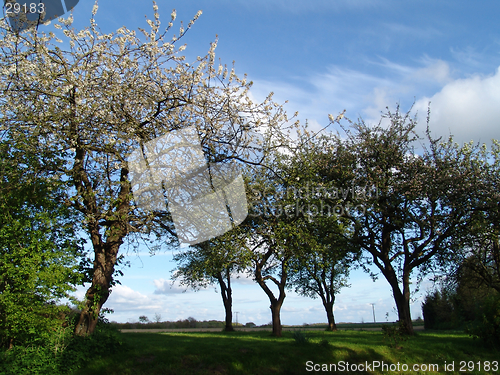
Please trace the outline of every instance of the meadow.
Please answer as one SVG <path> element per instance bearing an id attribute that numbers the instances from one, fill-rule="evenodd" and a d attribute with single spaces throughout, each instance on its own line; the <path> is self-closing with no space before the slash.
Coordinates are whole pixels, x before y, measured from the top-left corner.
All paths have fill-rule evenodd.
<path id="1" fill-rule="evenodd" d="M 465 372 L 469 374 L 500 374 L 498 349 L 489 347 L 459 331 L 418 331 L 416 335 L 407 339 L 400 337 L 397 333 L 368 330 L 342 330 L 335 332 L 303 329 L 284 331 L 281 338 L 272 337 L 269 331 L 205 332 L 137 332 L 121 333 L 122 346 L 116 353 L 93 360 L 74 374 L 81 375 L 105 375 L 214 374 L 308 374 L 312 373 L 351 374 L 437 374 L 456 374 Z"/>

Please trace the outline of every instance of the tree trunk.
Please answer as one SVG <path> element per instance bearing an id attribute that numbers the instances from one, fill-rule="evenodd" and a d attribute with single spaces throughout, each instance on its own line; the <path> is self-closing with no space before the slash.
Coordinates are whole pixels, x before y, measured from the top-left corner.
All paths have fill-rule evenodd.
<path id="1" fill-rule="evenodd" d="M 374 262 L 381 271 L 391 286 L 396 305 L 398 312 L 398 319 L 400 326 L 400 332 L 409 335 L 413 335 L 414 333 L 411 317 L 410 308 L 410 298 L 409 279 L 411 268 L 407 268 L 406 264 L 404 265 L 403 274 L 403 293 L 400 288 L 398 278 L 389 258 L 390 251 L 392 248 L 391 233 L 391 229 L 389 225 L 385 223 L 382 233 L 382 256 L 377 252 L 371 252 L 374 258 Z M 379 263 L 378 259 L 382 260 L 383 264 Z"/>
<path id="2" fill-rule="evenodd" d="M 282 301 L 274 299 L 275 300 L 271 302 L 270 308 L 272 313 L 272 335 L 276 337 L 281 337 L 282 335 L 282 327 L 280 317 L 280 312 L 282 304 Z"/>
<path id="3" fill-rule="evenodd" d="M 229 332 L 234 330 L 232 323 L 232 307 L 230 302 L 228 303 L 224 303 L 225 307 L 225 326 L 224 331 Z"/>
<path id="4" fill-rule="evenodd" d="M 325 303 L 324 306 L 327 314 L 328 324 L 327 331 L 337 331 L 337 328 L 334 317 L 333 308 L 334 303 L 333 301 L 329 303 Z"/>
<path id="5" fill-rule="evenodd" d="M 216 275 L 218 281 L 221 289 L 221 293 L 225 310 L 225 326 L 224 331 L 234 331 L 232 323 L 232 293 L 230 281 L 230 269 L 226 270 L 227 286 L 225 282 L 221 272 Z"/>
<path id="6" fill-rule="evenodd" d="M 273 253 L 273 249 L 269 249 L 264 256 L 259 262 L 256 262 L 255 275 L 255 279 L 259 285 L 264 291 L 268 297 L 271 303 L 270 307 L 272 314 L 272 320 L 273 330 L 272 335 L 278 337 L 282 337 L 282 328 L 280 318 L 280 313 L 281 307 L 286 296 L 285 290 L 287 278 L 286 264 L 289 258 L 290 257 L 284 257 L 281 261 L 281 275 L 279 280 L 278 280 L 270 275 L 263 277 L 261 270 Z M 270 280 L 278 287 L 279 295 L 277 299 L 276 298 L 271 290 L 266 283 L 266 280 Z"/>
<path id="7" fill-rule="evenodd" d="M 73 172 L 75 188 L 83 201 L 83 208 L 79 208 L 88 221 L 87 228 L 94 250 L 94 257 L 92 279 L 92 284 L 86 293 L 84 306 L 74 331 L 76 335 L 83 336 L 89 335 L 94 333 L 102 306 L 108 299 L 113 281 L 114 267 L 117 261 L 119 248 L 127 234 L 127 223 L 129 211 L 131 186 L 128 180 L 128 168 L 121 167 L 120 180 L 121 186 L 114 207 L 113 214 L 104 227 L 98 222 L 104 215 L 100 212 L 93 186 L 84 167 L 84 162 L 86 153 L 83 148 L 77 147 Z M 106 240 L 104 242 L 101 232 L 104 228 Z"/>
<path id="8" fill-rule="evenodd" d="M 93 281 L 93 285 L 87 290 L 85 298 L 85 305 L 80 315 L 79 320 L 75 328 L 75 334 L 81 336 L 86 336 L 94 333 L 102 306 L 106 301 L 109 295 L 109 289 L 106 285 L 98 284 L 94 285 Z"/>
<path id="9" fill-rule="evenodd" d="M 390 281 L 393 290 L 393 294 L 396 304 L 398 312 L 398 319 L 400 326 L 400 331 L 405 334 L 410 335 L 414 334 L 413 324 L 412 323 L 410 309 L 410 293 L 408 283 L 404 281 L 403 284 L 404 293 L 402 293 L 396 280 L 396 283 Z M 406 275 L 404 278 L 407 279 Z"/>
<path id="10" fill-rule="evenodd" d="M 101 243 L 101 237 L 98 232 L 94 231 L 92 237 L 94 248 L 95 258 L 92 279 L 92 283 L 85 296 L 85 303 L 74 331 L 76 335 L 83 336 L 89 335 L 94 333 L 102 306 L 108 299 L 113 280 L 114 267 L 117 260 L 118 249 L 122 242 L 120 237 L 114 241 L 111 238 L 111 243 Z"/>

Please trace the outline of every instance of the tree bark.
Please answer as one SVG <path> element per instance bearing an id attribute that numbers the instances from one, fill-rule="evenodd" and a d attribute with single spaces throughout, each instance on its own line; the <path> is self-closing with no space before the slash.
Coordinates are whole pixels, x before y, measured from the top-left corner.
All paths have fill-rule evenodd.
<path id="1" fill-rule="evenodd" d="M 286 296 L 285 289 L 287 279 L 286 264 L 288 260 L 288 256 L 281 260 L 281 276 L 279 281 L 270 275 L 263 277 L 262 270 L 264 266 L 273 253 L 273 249 L 269 249 L 261 260 L 256 262 L 255 274 L 255 278 L 260 287 L 262 288 L 268 297 L 271 303 L 270 307 L 272 314 L 272 322 L 273 330 L 272 335 L 278 337 L 282 337 L 282 328 L 280 318 L 280 313 L 281 307 Z M 271 290 L 266 283 L 266 280 L 270 280 L 278 287 L 279 293 L 278 299 L 276 298 Z"/>
<path id="2" fill-rule="evenodd" d="M 118 250 L 128 232 L 126 222 L 128 218 L 129 211 L 131 186 L 128 180 L 128 167 L 121 167 L 120 182 L 121 186 L 115 203 L 113 213 L 107 218 L 99 209 L 93 185 L 90 180 L 89 175 L 84 167 L 85 151 L 82 147 L 77 147 L 73 172 L 74 184 L 79 196 L 82 197 L 83 206 L 77 207 L 88 219 L 87 231 L 90 236 L 94 251 L 92 282 L 86 293 L 84 306 L 74 331 L 76 335 L 85 336 L 94 333 L 102 306 L 108 299 L 113 281 L 114 267 L 118 258 Z M 104 218 L 108 219 L 106 225 L 101 225 L 99 221 Z M 101 232 L 105 228 L 105 242 Z"/>
<path id="3" fill-rule="evenodd" d="M 232 291 L 230 281 L 230 270 L 226 270 L 227 280 L 227 285 L 220 271 L 216 276 L 218 281 L 221 289 L 221 293 L 225 310 L 225 326 L 224 331 L 234 331 L 234 328 L 232 324 Z"/>
<path id="4" fill-rule="evenodd" d="M 270 307 L 272 314 L 272 326 L 273 330 L 272 335 L 277 337 L 281 337 L 282 335 L 282 327 L 280 317 L 280 312 L 282 304 L 282 303 L 283 302 L 278 299 L 274 299 L 271 303 Z"/>
<path id="5" fill-rule="evenodd" d="M 380 253 L 375 250 L 370 251 L 373 257 L 375 263 L 391 286 L 396 305 L 398 312 L 398 319 L 400 326 L 400 332 L 409 335 L 414 335 L 414 333 L 410 310 L 410 298 L 409 277 L 411 269 L 405 264 L 403 271 L 403 292 L 400 288 L 398 278 L 389 258 L 390 251 L 392 247 L 391 234 L 392 227 L 385 222 L 382 232 L 382 248 Z M 379 260 L 382 260 L 383 264 L 379 262 Z"/>
<path id="6" fill-rule="evenodd" d="M 85 296 L 85 304 L 80 315 L 78 322 L 75 328 L 75 334 L 81 336 L 91 335 L 95 330 L 101 309 L 103 305 L 108 299 L 113 279 L 114 268 L 117 259 L 118 249 L 122 242 L 120 238 L 120 240 L 111 244 L 94 244 L 94 248 L 95 256 L 93 272 L 92 283 Z"/>
<path id="7" fill-rule="evenodd" d="M 324 302 L 324 306 L 327 314 L 328 324 L 327 331 L 337 331 L 337 327 L 335 322 L 333 310 L 334 302 L 332 301 L 333 302 L 325 303 Z"/>
<path id="8" fill-rule="evenodd" d="M 410 306 L 410 300 L 409 279 L 408 275 L 404 275 L 403 286 L 403 292 L 401 292 L 396 276 L 388 280 L 393 290 L 393 294 L 398 312 L 398 319 L 400 326 L 400 332 L 409 335 L 414 335 L 414 331 L 411 317 Z"/>

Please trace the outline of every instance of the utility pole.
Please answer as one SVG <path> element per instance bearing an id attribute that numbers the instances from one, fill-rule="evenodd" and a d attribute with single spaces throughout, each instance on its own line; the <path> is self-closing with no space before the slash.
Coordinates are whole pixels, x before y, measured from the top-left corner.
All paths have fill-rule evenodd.
<path id="1" fill-rule="evenodd" d="M 373 320 L 375 324 L 376 322 L 375 315 L 375 311 L 374 309 L 375 303 L 371 303 L 373 312 Z"/>
<path id="2" fill-rule="evenodd" d="M 238 316 L 239 312 L 235 312 L 236 316 L 236 327 L 238 324 Z"/>

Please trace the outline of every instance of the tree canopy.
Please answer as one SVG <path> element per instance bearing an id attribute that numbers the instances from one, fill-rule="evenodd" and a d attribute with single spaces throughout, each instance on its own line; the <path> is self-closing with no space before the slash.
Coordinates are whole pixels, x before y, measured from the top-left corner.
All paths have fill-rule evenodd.
<path id="1" fill-rule="evenodd" d="M 173 272 L 173 280 L 180 280 L 180 285 L 188 286 L 196 290 L 200 288 L 204 288 L 210 285 L 217 284 L 219 287 L 225 310 L 225 331 L 230 331 L 234 330 L 232 324 L 232 295 L 231 278 L 238 277 L 238 274 L 244 272 L 248 266 L 251 258 L 247 250 L 245 241 L 246 237 L 238 229 L 240 228 L 236 228 L 217 238 L 194 245 L 189 248 L 174 255 L 173 260 L 177 263 L 177 267 Z"/>
<path id="2" fill-rule="evenodd" d="M 474 204 L 474 180 L 467 180 L 472 171 L 468 163 L 470 155 L 459 148 L 450 140 L 446 142 L 432 138 L 428 130 L 426 141 L 421 139 L 415 133 L 416 121 L 409 113 L 400 113 L 399 106 L 395 112 L 388 111 L 377 126 L 368 126 L 362 121 L 351 123 L 351 128 L 346 129 L 346 139 L 337 138 L 332 141 L 332 157 L 327 161 L 322 175 L 335 181 L 338 175 L 335 171 L 340 165 L 345 171 L 351 188 L 345 198 L 355 210 L 343 214 L 351 221 L 354 230 L 353 241 L 365 251 L 365 265 L 375 265 L 391 286 L 398 311 L 399 321 L 404 332 L 413 334 L 410 307 L 412 273 L 418 270 L 421 277 L 439 266 L 439 261 L 455 250 L 454 245 L 466 232 L 471 221 Z M 415 151 L 415 146 L 423 146 L 419 153 Z"/>
<path id="3" fill-rule="evenodd" d="M 50 330 L 60 325 L 59 314 L 68 308 L 56 305 L 61 299 L 69 297 L 75 286 L 82 278 L 79 263 L 83 255 L 82 242 L 78 237 L 78 227 L 74 222 L 69 208 L 61 204 L 61 199 L 65 197 L 64 183 L 58 180 L 56 174 L 44 172 L 45 163 L 56 164 L 61 161 L 61 155 L 46 152 L 34 153 L 26 147 L 25 139 L 13 137 L 5 132 L 0 142 L 0 224 L 0 346 L 10 347 L 15 344 L 24 344 L 46 339 L 51 334 Z"/>
<path id="4" fill-rule="evenodd" d="M 92 280 L 76 332 L 81 335 L 92 333 L 95 328 L 99 311 L 108 298 L 120 246 L 132 236 L 149 239 L 156 234 L 163 244 L 178 241 L 168 209 L 148 213 L 135 206 L 132 195 L 128 157 L 135 149 L 143 147 L 146 143 L 171 131 L 194 126 L 208 162 L 217 163 L 237 162 L 259 163 L 266 152 L 282 143 L 286 136 L 282 126 L 288 120 L 285 111 L 269 97 L 260 103 L 254 103 L 247 94 L 252 82 L 237 76 L 233 69 L 215 62 L 216 41 L 212 44 L 207 54 L 191 64 L 186 62 L 182 52 L 186 46 L 179 43 L 201 12 L 184 28 L 180 27 L 178 34 L 172 35 L 175 10 L 165 29 L 161 29 L 158 8 L 154 5 L 154 19 L 148 20 L 149 30 L 139 29 L 138 33 L 123 26 L 114 33 L 102 34 L 93 18 L 85 29 L 78 31 L 71 27 L 72 19 L 61 20 L 54 25 L 61 32 L 48 34 L 32 29 L 24 33 L 11 33 L 4 19 L 1 27 L 0 88 L 3 95 L 0 99 L 1 130 L 30 132 L 29 145 L 41 144 L 50 149 L 65 153 L 64 163 L 56 167 L 60 178 L 71 183 L 66 203 L 80 213 L 81 223 L 94 249 Z"/>

